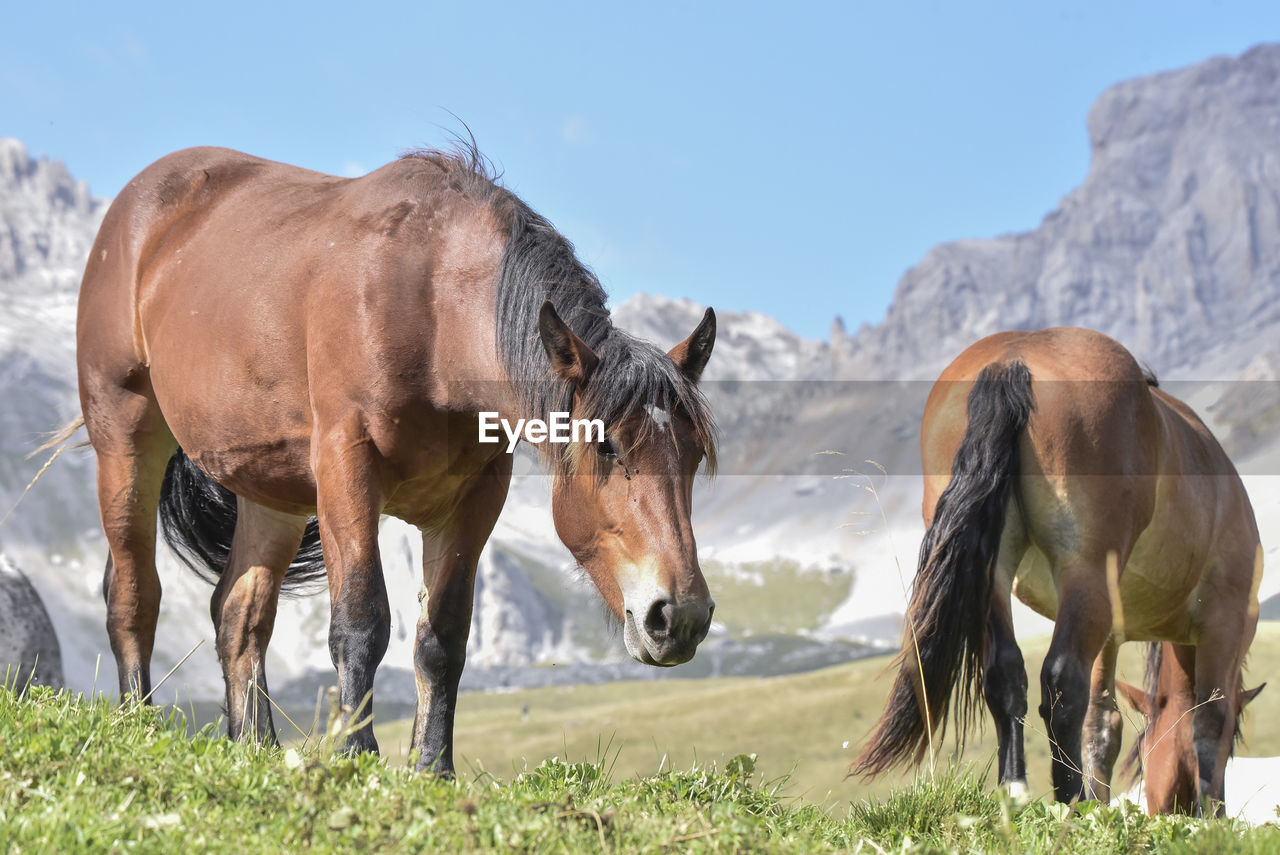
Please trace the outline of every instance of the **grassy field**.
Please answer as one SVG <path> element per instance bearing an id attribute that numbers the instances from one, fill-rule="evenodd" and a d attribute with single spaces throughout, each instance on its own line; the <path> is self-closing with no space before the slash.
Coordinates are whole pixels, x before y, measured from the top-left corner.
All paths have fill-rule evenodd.
<path id="1" fill-rule="evenodd" d="M 1012 801 L 974 776 L 949 772 L 881 800 L 861 799 L 836 814 L 818 806 L 780 797 L 764 782 L 749 755 L 636 778 L 611 767 L 613 754 L 591 763 L 544 761 L 508 778 L 465 772 L 458 782 L 441 781 L 368 756 L 352 759 L 330 755 L 323 740 L 302 748 L 264 749 L 225 740 L 207 729 L 191 737 L 176 712 L 130 707 L 37 689 L 24 698 L 0 689 L 0 852 L 266 853 L 308 851 L 449 852 L 934 852 L 938 851 L 1119 853 L 1124 852 L 1280 852 L 1280 828 L 1248 829 L 1231 822 L 1145 817 L 1132 805 L 1121 808 L 1086 803 L 1075 808 L 1034 800 Z"/>
<path id="2" fill-rule="evenodd" d="M 853 801 L 882 796 L 911 782 L 912 772 L 868 783 L 843 776 L 881 711 L 891 676 L 887 658 L 875 658 L 804 674 L 781 677 L 623 683 L 498 693 L 467 693 L 460 698 L 455 744 L 460 769 L 486 770 L 506 779 L 549 758 L 593 762 L 608 753 L 619 775 L 641 775 L 708 762 L 723 763 L 737 754 L 755 753 L 758 772 L 767 780 L 782 779 L 781 792 L 839 811 Z M 1029 784 L 1034 794 L 1050 794 L 1048 747 L 1036 709 L 1039 702 L 1038 674 L 1048 639 L 1023 644 L 1031 686 L 1027 730 Z M 1280 732 L 1268 725 L 1280 716 L 1280 687 L 1274 686 L 1260 694 L 1246 716 L 1245 741 L 1237 753 L 1246 756 L 1280 756 Z M 1262 623 L 1245 673 L 1249 687 L 1280 674 L 1280 624 Z M 390 722 L 376 729 L 385 756 L 407 758 L 410 722 Z M 961 760 L 981 772 L 995 755 L 993 727 L 971 738 Z M 1131 643 L 1122 648 L 1121 678 L 1141 685 L 1145 646 Z M 1142 719 L 1126 708 L 1125 746 L 1131 745 Z M 949 765 L 950 740 L 941 747 L 937 769 Z"/>
<path id="3" fill-rule="evenodd" d="M 702 568 L 709 586 L 715 593 L 718 614 L 731 638 L 743 638 L 762 633 L 794 633 L 818 628 L 835 607 L 847 598 L 855 580 L 851 572 L 828 572 L 787 560 L 775 560 L 726 565 L 714 560 L 702 561 Z"/>

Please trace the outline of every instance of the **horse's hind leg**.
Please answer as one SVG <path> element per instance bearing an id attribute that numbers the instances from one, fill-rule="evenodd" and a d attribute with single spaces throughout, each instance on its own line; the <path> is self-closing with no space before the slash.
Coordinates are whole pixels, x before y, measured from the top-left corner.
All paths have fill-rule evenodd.
<path id="1" fill-rule="evenodd" d="M 255 741 L 276 742 L 265 675 L 265 655 L 273 629 L 281 584 L 302 539 L 306 524 L 306 518 L 273 511 L 239 497 L 235 532 L 228 564 L 212 596 L 211 612 L 216 632 L 218 656 L 223 669 L 227 694 L 228 734 L 234 739 L 248 733 Z"/>
<path id="2" fill-rule="evenodd" d="M 1026 793 L 1026 771 L 1024 725 L 1027 709 L 1028 682 L 1023 657 L 1015 639 L 1010 608 L 1010 598 L 1007 587 L 994 593 L 988 621 L 988 647 L 984 668 L 984 696 L 995 723 L 999 748 L 999 781 L 1007 787 L 1012 795 Z"/>
<path id="3" fill-rule="evenodd" d="M 120 692 L 146 699 L 151 691 L 150 667 L 162 589 L 155 565 L 157 509 L 167 461 L 176 447 L 153 399 L 145 395 L 115 388 L 82 399 L 89 435 L 97 457 L 97 492 L 102 523 L 110 552 L 104 574 L 104 596 L 107 607 L 107 631 L 118 669 Z"/>
<path id="4" fill-rule="evenodd" d="M 1103 802 L 1110 802 L 1110 786 L 1114 767 L 1121 745 L 1122 719 L 1116 699 L 1115 684 L 1116 663 L 1119 643 L 1114 635 L 1109 638 L 1095 661 L 1092 674 L 1089 705 L 1085 720 L 1083 738 L 1085 785 L 1085 795 Z"/>
<path id="5" fill-rule="evenodd" d="M 340 701 L 349 727 L 352 716 L 367 723 L 347 733 L 345 751 L 378 753 L 378 746 L 372 727 L 374 674 L 386 651 L 390 636 L 390 610 L 377 541 L 378 523 L 382 507 L 382 491 L 372 449 L 362 437 L 340 434 L 324 439 L 316 450 L 317 513 L 330 590 L 331 610 L 329 645 L 332 660 L 338 672 Z"/>
<path id="6" fill-rule="evenodd" d="M 1104 562 L 1072 563 L 1055 571 L 1059 592 L 1059 606 L 1052 641 L 1041 672 L 1042 699 L 1040 713 L 1045 723 L 1051 748 L 1053 781 L 1056 798 L 1062 802 L 1069 802 L 1081 796 L 1084 782 L 1082 760 L 1082 732 L 1089 703 L 1090 667 L 1101 651 L 1112 629 L 1111 609 L 1105 581 Z"/>

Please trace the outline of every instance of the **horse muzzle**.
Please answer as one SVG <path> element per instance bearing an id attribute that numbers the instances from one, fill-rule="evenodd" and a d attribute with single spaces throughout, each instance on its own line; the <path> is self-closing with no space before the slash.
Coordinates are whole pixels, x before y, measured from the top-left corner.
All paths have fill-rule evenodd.
<path id="1" fill-rule="evenodd" d="M 709 596 L 677 600 L 657 590 L 656 596 L 625 598 L 624 641 L 628 653 L 637 661 L 654 666 L 674 666 L 690 660 L 694 655 L 699 644 L 708 634 L 715 605 Z"/>

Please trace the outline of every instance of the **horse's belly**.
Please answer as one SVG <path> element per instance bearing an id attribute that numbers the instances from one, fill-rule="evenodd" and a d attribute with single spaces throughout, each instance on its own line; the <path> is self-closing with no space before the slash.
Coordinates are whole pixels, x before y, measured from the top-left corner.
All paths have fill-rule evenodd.
<path id="1" fill-rule="evenodd" d="M 283 404 L 279 395 L 263 394 L 247 383 L 226 382 L 218 389 L 201 389 L 174 381 L 158 364 L 153 367 L 153 387 L 166 423 L 182 450 L 219 484 L 259 504 L 290 513 L 311 512 L 315 505 L 315 487 L 310 464 L 311 424 L 299 405 Z"/>
<path id="2" fill-rule="evenodd" d="M 198 443 L 184 449 L 190 458 L 217 482 L 238 495 L 269 508 L 288 513 L 311 514 L 315 512 L 316 490 L 309 462 L 309 441 L 285 441 L 260 444 L 245 443 L 232 447 L 209 447 Z"/>
<path id="3" fill-rule="evenodd" d="M 458 511 L 459 501 L 463 496 L 472 476 L 461 476 L 454 472 L 435 472 L 427 476 L 418 477 L 399 484 L 386 503 L 383 512 L 420 528 L 438 528 L 446 524 Z"/>
<path id="4" fill-rule="evenodd" d="M 1201 562 L 1196 555 L 1190 554 L 1184 542 L 1160 527 L 1149 527 L 1137 541 L 1120 579 L 1121 600 L 1123 605 L 1126 636 L 1136 640 L 1160 640 L 1189 641 L 1192 619 L 1200 596 Z"/>

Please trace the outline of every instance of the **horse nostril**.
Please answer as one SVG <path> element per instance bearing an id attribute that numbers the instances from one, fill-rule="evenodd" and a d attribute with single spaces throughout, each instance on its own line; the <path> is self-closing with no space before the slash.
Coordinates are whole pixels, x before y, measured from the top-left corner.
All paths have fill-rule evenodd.
<path id="1" fill-rule="evenodd" d="M 644 621 L 644 627 L 649 636 L 655 640 L 665 639 L 670 633 L 674 607 L 668 600 L 656 600 L 650 607 Z"/>

